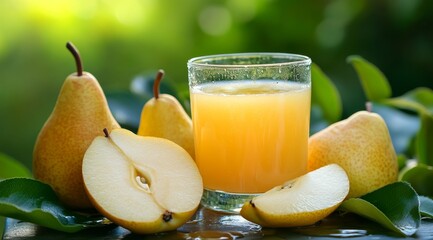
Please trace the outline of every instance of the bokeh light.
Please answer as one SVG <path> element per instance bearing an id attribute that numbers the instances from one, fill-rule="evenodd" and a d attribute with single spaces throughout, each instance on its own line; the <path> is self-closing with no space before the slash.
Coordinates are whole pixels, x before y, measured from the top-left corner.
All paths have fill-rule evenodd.
<path id="1" fill-rule="evenodd" d="M 411 0 L 377 1 L 360 0 L 302 1 L 264 0 L 211 1 L 126 0 L 120 1 L 98 0 L 91 1 L 81 0 L 68 1 L 56 0 L 2 0 L 0 4 L 0 72 L 1 79 L 0 96 L 0 151 L 10 155 L 30 167 L 34 142 L 40 129 L 52 110 L 60 88 L 66 76 L 75 71 L 73 59 L 66 50 L 65 43 L 70 40 L 80 49 L 85 70 L 94 74 L 106 92 L 129 91 L 131 80 L 139 74 L 161 68 L 165 70 L 168 80 L 186 97 L 188 93 L 186 63 L 189 58 L 202 55 L 236 52 L 287 52 L 309 55 L 336 84 L 342 95 L 345 115 L 364 107 L 364 97 L 355 73 L 345 60 L 348 55 L 358 54 L 377 65 L 388 77 L 396 96 L 418 86 L 433 87 L 431 77 L 433 73 L 433 14 L 433 2 L 426 0 Z"/>

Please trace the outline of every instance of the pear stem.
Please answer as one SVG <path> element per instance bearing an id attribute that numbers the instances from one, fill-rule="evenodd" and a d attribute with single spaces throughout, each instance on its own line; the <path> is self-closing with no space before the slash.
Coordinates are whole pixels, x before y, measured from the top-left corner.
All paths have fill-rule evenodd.
<path id="1" fill-rule="evenodd" d="M 160 71 L 159 69 L 155 78 L 153 88 L 153 92 L 155 99 L 158 99 L 159 95 L 159 89 L 160 83 L 165 73 L 164 72 L 161 68 Z"/>
<path id="2" fill-rule="evenodd" d="M 78 49 L 70 42 L 67 42 L 66 46 L 69 51 L 73 54 L 75 60 L 77 71 L 77 76 L 82 76 L 83 72 L 83 68 L 81 60 Z"/>
<path id="3" fill-rule="evenodd" d="M 105 129 L 104 127 L 103 131 L 105 135 L 105 137 L 109 138 L 110 136 L 109 137 L 109 133 L 106 127 Z"/>
<path id="4" fill-rule="evenodd" d="M 173 216 L 172 218 L 173 213 L 169 211 L 166 210 L 163 214 L 163 215 L 162 217 L 165 222 L 170 222 L 168 221 L 172 220 Z"/>
<path id="5" fill-rule="evenodd" d="M 366 101 L 366 109 L 368 112 L 372 112 L 372 107 L 373 109 L 372 103 L 368 101 L 367 103 Z"/>

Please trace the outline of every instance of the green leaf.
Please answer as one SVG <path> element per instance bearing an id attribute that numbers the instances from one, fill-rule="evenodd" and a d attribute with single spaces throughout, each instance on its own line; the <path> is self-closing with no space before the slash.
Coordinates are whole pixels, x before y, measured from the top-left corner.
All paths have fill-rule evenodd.
<path id="1" fill-rule="evenodd" d="M 24 177 L 31 178 L 32 176 L 31 172 L 22 164 L 14 159 L 2 153 L 0 153 L 0 180 L 8 178 L 17 177 Z M 5 218 L 4 217 L 0 217 L 0 236 L 2 236 L 4 229 L 5 222 Z"/>
<path id="2" fill-rule="evenodd" d="M 310 136 L 322 130 L 328 126 L 331 124 L 328 121 L 327 122 L 323 116 L 323 112 L 321 108 L 317 105 L 313 104 L 311 107 L 310 118 Z"/>
<path id="3" fill-rule="evenodd" d="M 319 67 L 319 66 L 313 63 L 312 66 L 312 105 L 317 104 L 322 110 L 324 118 L 330 123 L 340 120 L 342 112 L 342 105 L 341 98 L 337 89 L 330 79 L 327 77 Z"/>
<path id="4" fill-rule="evenodd" d="M 14 159 L 2 153 L 0 153 L 0 167 L 1 165 L 0 172 L 0 180 L 3 179 L 15 177 L 26 177 L 31 178 L 32 176 L 31 172 L 22 164 Z"/>
<path id="5" fill-rule="evenodd" d="M 142 110 L 144 103 L 152 97 L 145 98 L 133 94 L 128 91 L 117 91 L 115 92 L 107 92 L 106 95 L 109 106 L 111 111 L 113 115 L 117 121 L 122 127 L 130 130 L 134 132 L 137 132 L 139 125 Z"/>
<path id="6" fill-rule="evenodd" d="M 399 97 L 383 100 L 383 103 L 387 104 L 387 105 L 399 108 L 413 111 L 419 113 L 424 113 L 428 112 L 431 115 L 433 115 L 433 90 L 424 87 L 420 87 L 410 91 Z"/>
<path id="7" fill-rule="evenodd" d="M 0 217 L 0 237 L 3 236 L 5 226 L 6 220 L 6 218 L 4 217 Z"/>
<path id="8" fill-rule="evenodd" d="M 405 167 L 408 160 L 407 156 L 403 154 L 399 154 L 397 155 L 398 169 L 400 170 L 404 168 Z"/>
<path id="9" fill-rule="evenodd" d="M 408 166 L 402 169 L 399 175 L 399 180 L 407 182 L 411 184 L 411 185 L 416 191 L 419 195 L 423 195 L 433 197 L 433 189 L 431 185 L 433 181 L 433 166 L 428 166 L 424 164 L 409 164 Z"/>
<path id="10" fill-rule="evenodd" d="M 420 204 L 420 212 L 421 216 L 431 218 L 433 218 L 433 200 L 430 198 L 423 196 L 419 196 Z"/>
<path id="11" fill-rule="evenodd" d="M 420 118 L 421 126 L 416 139 L 416 155 L 419 162 L 429 165 L 433 165 L 433 148 L 430 146 L 433 146 L 433 90 L 426 88 L 417 88 L 399 97 L 383 100 L 382 102 L 387 105 L 395 107 L 412 111 L 417 112 Z"/>
<path id="12" fill-rule="evenodd" d="M 392 91 L 391 93 L 391 88 L 387 79 L 385 76 L 377 67 L 360 56 L 352 55 L 347 58 L 347 62 L 351 64 L 355 69 L 361 82 L 363 88 L 367 98 L 370 101 L 376 101 L 387 98 L 391 97 Z"/>
<path id="13" fill-rule="evenodd" d="M 342 210 L 355 213 L 378 223 L 387 228 L 405 236 L 411 236 L 416 232 L 420 225 L 419 201 L 418 196 L 414 189 L 407 183 L 402 182 L 397 182 L 383 187 L 377 190 L 367 194 L 359 198 L 352 198 L 344 201 L 340 207 Z"/>
<path id="14" fill-rule="evenodd" d="M 420 114 L 421 122 L 421 126 L 416 138 L 416 154 L 418 161 L 418 162 L 433 166 L 433 114 L 431 115 L 426 113 L 422 113 Z"/>
<path id="15" fill-rule="evenodd" d="M 108 223 L 104 217 L 100 216 L 92 216 L 75 213 L 63 207 L 52 189 L 49 185 L 40 182 L 36 180 L 24 178 L 12 178 L 0 181 L 0 215 L 34 223 L 49 228 L 65 232 L 76 232 L 85 228 L 103 226 Z"/>

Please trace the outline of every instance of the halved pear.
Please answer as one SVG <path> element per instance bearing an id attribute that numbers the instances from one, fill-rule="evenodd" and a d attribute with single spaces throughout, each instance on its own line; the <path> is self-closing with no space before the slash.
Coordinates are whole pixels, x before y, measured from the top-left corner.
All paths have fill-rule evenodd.
<path id="1" fill-rule="evenodd" d="M 98 211 L 112 221 L 125 228 L 137 233 L 153 233 L 173 230 L 182 225 L 192 217 L 199 205 L 203 190 L 202 178 L 194 161 L 191 157 L 183 148 L 168 140 L 160 138 L 138 136 L 126 129 L 115 129 L 110 134 L 106 133 L 106 137 L 96 137 L 86 152 L 83 161 L 83 178 L 89 198 Z"/>
<path id="2" fill-rule="evenodd" d="M 288 181 L 282 185 L 275 187 L 267 192 L 254 198 L 243 205 L 240 214 L 246 219 L 265 227 L 290 227 L 311 225 L 324 218 L 334 211 L 346 197 L 349 191 L 349 180 L 347 175 L 343 168 L 336 164 L 330 164 L 292 180 Z"/>

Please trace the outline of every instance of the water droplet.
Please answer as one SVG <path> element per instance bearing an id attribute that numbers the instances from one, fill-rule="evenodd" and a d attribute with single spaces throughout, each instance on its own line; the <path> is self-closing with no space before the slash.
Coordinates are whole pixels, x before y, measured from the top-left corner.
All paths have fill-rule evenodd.
<path id="1" fill-rule="evenodd" d="M 307 227 L 309 228 L 297 229 L 296 232 L 312 236 L 329 237 L 343 238 L 356 237 L 365 236 L 368 234 L 367 230 L 357 229 L 343 229 L 329 228 L 325 228 Z"/>
<path id="2" fill-rule="evenodd" d="M 336 233 L 330 233 L 329 236 L 336 237 L 344 238 L 351 237 L 358 237 L 367 235 L 367 231 L 366 230 L 350 229 L 338 229 L 337 228 Z"/>
<path id="3" fill-rule="evenodd" d="M 186 223 L 188 224 L 198 224 L 202 221 L 204 220 L 202 219 L 193 219 L 195 220 L 191 220 Z"/>
<path id="4" fill-rule="evenodd" d="M 185 239 L 225 239 L 229 240 L 243 238 L 244 234 L 240 232 L 232 231 L 232 232 L 212 231 L 199 231 L 195 232 L 187 233 L 184 235 Z"/>

